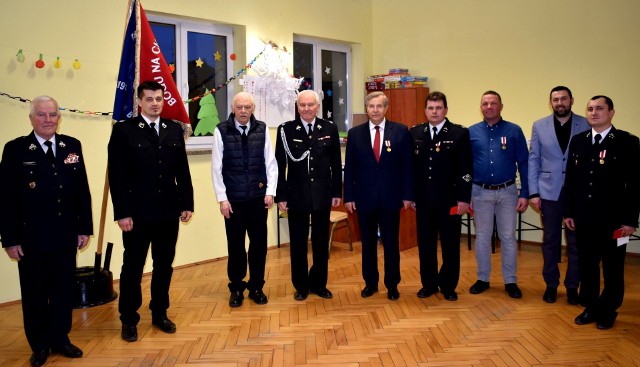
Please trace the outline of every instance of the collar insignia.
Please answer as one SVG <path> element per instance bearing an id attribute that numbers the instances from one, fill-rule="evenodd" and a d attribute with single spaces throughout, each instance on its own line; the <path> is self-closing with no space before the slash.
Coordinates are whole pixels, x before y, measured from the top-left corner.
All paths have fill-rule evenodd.
<path id="1" fill-rule="evenodd" d="M 28 149 L 32 151 L 37 149 L 36 145 L 32 143 L 32 145 L 31 143 Z"/>

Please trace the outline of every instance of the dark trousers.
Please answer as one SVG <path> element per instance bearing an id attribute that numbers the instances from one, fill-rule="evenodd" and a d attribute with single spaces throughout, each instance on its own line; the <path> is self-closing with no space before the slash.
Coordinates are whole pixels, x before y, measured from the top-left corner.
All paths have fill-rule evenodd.
<path id="1" fill-rule="evenodd" d="M 329 238 L 330 208 L 326 209 L 312 211 L 288 209 L 288 217 L 290 240 L 290 249 L 292 282 L 296 290 L 305 292 L 311 289 L 319 289 L 326 288 L 328 273 L 328 244 Z M 309 229 L 309 218 L 311 218 L 312 266 L 308 271 L 308 261 L 307 257 Z"/>
<path id="2" fill-rule="evenodd" d="M 228 264 L 227 271 L 230 283 L 229 288 L 231 292 L 238 291 L 242 292 L 247 288 L 251 290 L 261 290 L 264 284 L 264 280 L 267 246 L 267 228 L 266 221 L 268 212 L 264 203 L 264 196 L 247 201 L 231 202 L 232 212 L 229 219 L 224 218 L 228 245 Z M 248 283 L 244 281 L 247 271 L 247 261 L 249 266 L 250 277 Z M 245 235 L 249 236 L 249 248 L 248 253 L 245 247 Z"/>
<path id="3" fill-rule="evenodd" d="M 560 273 L 558 265 L 561 261 L 562 246 L 561 248 L 564 199 L 564 189 L 563 189 L 558 201 L 541 199 L 541 220 L 543 227 L 543 241 L 542 245 L 543 261 L 543 268 L 542 273 L 544 281 L 548 287 L 557 287 L 560 283 Z M 575 232 L 565 228 L 568 260 L 564 283 L 566 288 L 578 288 L 580 284 L 579 268 L 578 263 L 578 253 Z"/>
<path id="4" fill-rule="evenodd" d="M 175 255 L 175 248 L 177 239 L 179 222 L 177 218 L 171 220 L 152 223 L 139 223 L 134 220 L 133 231 L 123 232 L 123 242 L 124 246 L 123 263 L 120 280 L 120 292 L 119 305 L 120 319 L 123 324 L 137 325 L 141 317 L 137 312 L 142 303 L 141 279 L 150 244 L 153 264 L 150 308 L 153 316 L 158 317 L 166 315 L 166 311 L 169 307 L 169 290 L 173 269 L 172 265 Z"/>
<path id="5" fill-rule="evenodd" d="M 362 239 L 362 270 L 363 276 L 366 286 L 377 288 L 379 279 L 377 251 L 377 244 L 378 240 L 377 231 L 379 226 L 381 238 L 384 250 L 384 284 L 387 289 L 396 288 L 401 279 L 400 272 L 399 235 L 400 214 L 399 209 L 393 209 L 375 208 L 371 210 L 364 210 L 358 209 L 358 218 Z"/>
<path id="6" fill-rule="evenodd" d="M 595 313 L 596 317 L 608 317 L 622 305 L 624 294 L 624 263 L 627 245 L 617 246 L 617 241 L 612 237 L 615 226 L 606 225 L 596 220 L 582 221 L 575 219 L 581 286 L 580 296 L 586 307 L 587 311 Z M 602 262 L 602 273 L 604 280 L 604 288 L 600 293 L 600 262 Z"/>
<path id="7" fill-rule="evenodd" d="M 76 251 L 74 246 L 69 249 L 46 252 L 31 252 L 28 248 L 24 248 L 25 255 L 18 263 L 22 302 L 23 318 L 26 337 L 30 346 L 33 351 L 46 350 L 50 347 L 60 347 L 70 343 L 68 335 L 71 329 L 75 281 L 76 261 Z"/>
<path id="8" fill-rule="evenodd" d="M 425 207 L 421 204 L 417 204 L 416 210 L 417 233 L 420 264 L 420 272 L 422 287 L 432 291 L 440 290 L 444 293 L 451 293 L 455 291 L 459 280 L 460 266 L 460 259 L 461 215 L 449 215 L 450 208 L 431 208 Z M 438 258 L 437 253 L 438 235 L 439 233 L 442 252 L 442 265 L 438 273 Z"/>

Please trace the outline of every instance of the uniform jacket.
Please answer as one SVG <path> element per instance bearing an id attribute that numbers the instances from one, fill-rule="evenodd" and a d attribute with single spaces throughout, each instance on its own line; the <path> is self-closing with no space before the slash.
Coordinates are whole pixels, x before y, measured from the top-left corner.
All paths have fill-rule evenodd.
<path id="1" fill-rule="evenodd" d="M 56 149 L 55 168 L 50 163 L 33 132 L 27 136 L 20 137 L 6 144 L 0 164 L 0 197 L 3 209 L 0 218 L 0 231 L 3 247 L 21 245 L 25 251 L 32 249 L 56 250 L 61 248 L 76 249 L 78 235 L 93 235 L 93 230 L 91 200 L 81 145 L 78 140 L 66 135 L 56 134 Z"/>
<path id="2" fill-rule="evenodd" d="M 413 184 L 411 146 L 411 137 L 405 125 L 387 120 L 384 135 L 379 162 L 376 162 L 372 147 L 368 122 L 350 129 L 348 133 L 344 177 L 344 202 L 355 202 L 358 210 L 370 210 L 375 208 L 396 209 L 402 208 L 403 200 L 413 201 Z"/>
<path id="3" fill-rule="evenodd" d="M 449 207 L 456 206 L 458 201 L 470 203 L 471 197 L 472 175 L 473 167 L 469 131 L 466 127 L 446 121 L 440 131 L 432 141 L 429 123 L 425 123 L 414 126 L 410 130 L 413 141 L 413 170 L 415 186 L 414 190 L 415 200 L 419 207 L 423 205 L 430 207 Z"/>
<path id="4" fill-rule="evenodd" d="M 573 138 L 569 146 L 569 157 L 565 185 L 567 200 L 565 208 L 565 218 L 596 220 L 600 223 L 617 228 L 622 225 L 637 227 L 640 208 L 640 186 L 638 176 L 633 171 L 640 167 L 640 157 L 639 138 L 625 131 L 617 130 L 613 126 L 599 146 L 592 145 L 592 131 L 588 130 L 577 135 Z"/>
<path id="5" fill-rule="evenodd" d="M 114 211 L 114 220 L 132 217 L 134 221 L 140 221 L 146 223 L 177 218 L 183 210 L 194 210 L 193 191 L 182 128 L 176 121 L 161 119 L 158 137 L 141 116 L 132 119 L 116 123 L 113 128 L 108 147 L 109 181 Z"/>
<path id="6" fill-rule="evenodd" d="M 278 173 L 279 181 L 277 187 L 276 202 L 286 202 L 289 208 L 299 210 L 317 210 L 330 208 L 332 198 L 342 198 L 342 166 L 339 136 L 337 127 L 330 121 L 316 118 L 314 127 L 310 140 L 307 133 L 306 124 L 298 119 L 284 123 L 279 126 L 277 131 L 275 156 L 278 164 Z M 296 162 L 286 153 L 284 138 L 291 154 L 296 160 L 302 157 L 305 153 L 309 152 L 306 158 Z"/>
<path id="7" fill-rule="evenodd" d="M 528 173 L 529 195 L 539 194 L 542 199 L 558 201 L 564 182 L 567 160 L 569 156 L 568 148 L 563 154 L 556 134 L 554 122 L 554 115 L 552 114 L 537 121 L 533 124 L 528 162 Z M 588 122 L 583 116 L 573 114 L 571 121 L 571 130 L 569 143 L 576 134 L 590 129 Z"/>

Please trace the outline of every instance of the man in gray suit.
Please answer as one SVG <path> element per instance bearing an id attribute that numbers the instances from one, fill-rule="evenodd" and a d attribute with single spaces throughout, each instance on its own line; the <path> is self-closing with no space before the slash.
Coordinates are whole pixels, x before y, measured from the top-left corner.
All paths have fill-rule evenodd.
<path id="1" fill-rule="evenodd" d="M 574 102 L 571 91 L 567 87 L 557 86 L 550 91 L 550 104 L 553 110 L 552 114 L 537 121 L 533 124 L 528 162 L 528 179 L 530 194 L 530 205 L 540 214 L 543 227 L 543 241 L 542 248 L 544 264 L 542 274 L 547 287 L 542 298 L 546 303 L 554 303 L 557 298 L 557 288 L 559 284 L 560 276 L 558 265 L 561 259 L 562 225 L 563 220 L 562 215 L 565 196 L 564 184 L 569 142 L 574 135 L 589 129 L 588 121 L 582 116 L 572 113 L 571 108 Z M 580 284 L 575 232 L 565 228 L 568 258 L 568 264 L 564 282 L 567 292 L 567 302 L 574 305 L 579 303 L 578 288 Z"/>

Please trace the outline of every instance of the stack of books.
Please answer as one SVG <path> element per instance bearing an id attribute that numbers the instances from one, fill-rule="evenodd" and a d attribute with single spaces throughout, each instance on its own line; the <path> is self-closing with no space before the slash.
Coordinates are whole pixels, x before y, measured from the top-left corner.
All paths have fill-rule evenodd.
<path id="1" fill-rule="evenodd" d="M 422 76 L 412 76 L 407 68 L 390 68 L 388 74 L 373 75 L 369 76 L 365 85 L 367 92 L 396 88 L 419 87 L 425 87 L 428 79 L 428 77 Z"/>

